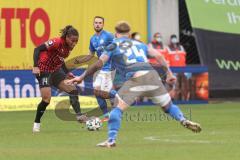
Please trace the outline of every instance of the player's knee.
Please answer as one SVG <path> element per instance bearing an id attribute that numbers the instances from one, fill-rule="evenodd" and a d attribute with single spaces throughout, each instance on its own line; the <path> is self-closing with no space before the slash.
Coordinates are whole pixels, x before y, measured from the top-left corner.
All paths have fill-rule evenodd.
<path id="1" fill-rule="evenodd" d="M 94 89 L 94 94 L 96 97 L 100 97 L 104 99 L 106 99 L 110 98 L 109 95 L 109 93 L 105 91 L 101 90 L 98 90 Z"/>
<path id="2" fill-rule="evenodd" d="M 167 112 L 169 108 L 171 105 L 172 101 L 170 101 L 167 105 L 163 106 L 162 105 L 162 109 L 165 113 L 169 113 Z"/>
<path id="3" fill-rule="evenodd" d="M 47 102 L 45 103 L 50 103 L 51 99 L 51 96 L 49 95 L 42 95 L 42 101 Z"/>
<path id="4" fill-rule="evenodd" d="M 99 94 L 100 90 L 94 88 L 93 92 L 95 96 L 99 96 Z"/>
<path id="5" fill-rule="evenodd" d="M 168 93 L 158 96 L 152 98 L 153 103 L 157 104 L 164 108 L 168 106 L 171 102 L 171 98 L 169 94 Z"/>
<path id="6" fill-rule="evenodd" d="M 121 99 L 122 98 L 118 95 L 117 94 L 114 100 L 114 105 L 112 106 L 117 106 L 119 108 L 123 111 L 124 111 L 130 106 L 125 100 Z"/>

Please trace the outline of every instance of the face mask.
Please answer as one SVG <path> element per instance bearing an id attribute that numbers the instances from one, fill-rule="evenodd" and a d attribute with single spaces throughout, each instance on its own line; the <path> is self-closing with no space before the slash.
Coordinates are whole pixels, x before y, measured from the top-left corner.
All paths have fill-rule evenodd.
<path id="1" fill-rule="evenodd" d="M 172 37 L 171 42 L 175 44 L 176 43 L 178 42 L 177 38 L 173 38 Z"/>
<path id="2" fill-rule="evenodd" d="M 140 35 L 136 35 L 134 39 L 136 40 L 140 40 L 141 39 Z"/>
<path id="3" fill-rule="evenodd" d="M 160 43 L 161 41 L 162 43 L 162 38 L 161 37 L 157 37 L 156 40 L 156 41 Z"/>

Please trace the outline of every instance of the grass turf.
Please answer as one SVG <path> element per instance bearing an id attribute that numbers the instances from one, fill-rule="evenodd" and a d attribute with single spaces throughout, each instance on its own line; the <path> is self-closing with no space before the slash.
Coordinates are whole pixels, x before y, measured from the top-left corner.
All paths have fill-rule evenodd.
<path id="1" fill-rule="evenodd" d="M 135 107 L 129 108 L 123 117 L 123 121 L 119 135 L 116 148 L 107 149 L 94 147 L 97 143 L 107 139 L 107 127 L 105 122 L 102 130 L 91 132 L 86 130 L 84 125 L 74 122 L 68 122 L 59 120 L 53 111 L 47 111 L 42 119 L 41 133 L 33 135 L 31 131 L 33 119 L 36 112 L 0 112 L 0 160 L 67 160 L 71 159 L 92 160 L 107 160 L 111 159 L 118 160 L 144 160 L 148 159 L 185 160 L 239 160 L 240 154 L 240 122 L 239 118 L 240 110 L 240 103 L 233 103 L 229 102 L 225 103 L 202 105 L 185 105 L 180 107 L 189 118 L 191 109 L 191 120 L 201 123 L 203 130 L 200 134 L 196 134 L 184 128 L 175 121 L 166 118 L 162 113 L 158 107 Z"/>

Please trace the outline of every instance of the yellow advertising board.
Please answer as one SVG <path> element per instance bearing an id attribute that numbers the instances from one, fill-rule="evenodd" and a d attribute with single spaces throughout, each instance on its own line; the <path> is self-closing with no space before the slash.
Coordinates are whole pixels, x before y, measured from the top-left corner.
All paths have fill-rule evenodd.
<path id="1" fill-rule="evenodd" d="M 33 61 L 33 53 L 34 47 L 51 38 L 59 36 L 59 30 L 70 24 L 77 28 L 80 34 L 78 46 L 72 51 L 72 53 L 69 58 L 79 55 L 87 54 L 88 50 L 90 37 L 94 34 L 92 23 L 93 23 L 93 17 L 97 15 L 105 17 L 105 29 L 111 32 L 114 32 L 114 25 L 120 20 L 127 20 L 132 27 L 132 32 L 136 31 L 141 33 L 143 41 L 146 41 L 147 31 L 147 1 L 145 0 L 82 0 L 35 0 L 0 0 L 0 66 L 0 70 L 27 69 L 31 69 Z"/>
<path id="2" fill-rule="evenodd" d="M 0 112 L 5 111 L 23 111 L 36 110 L 38 105 L 41 100 L 41 98 L 7 98 L 9 99 L 4 98 L 2 99 L 0 99 Z M 57 107 L 55 106 L 61 107 L 65 107 L 73 108 L 71 107 L 70 107 L 69 98 L 70 97 L 53 97 L 52 96 L 50 105 L 46 108 L 49 110 L 53 110 Z M 79 98 L 80 100 L 81 108 L 97 108 L 98 106 L 97 102 L 95 97 L 80 96 Z M 64 106 L 59 106 L 57 105 L 61 103 L 63 101 L 67 103 L 64 103 Z"/>

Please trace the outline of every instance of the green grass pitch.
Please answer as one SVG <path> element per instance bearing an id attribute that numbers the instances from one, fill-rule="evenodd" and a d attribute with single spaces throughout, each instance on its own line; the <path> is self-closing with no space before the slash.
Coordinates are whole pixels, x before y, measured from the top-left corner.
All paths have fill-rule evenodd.
<path id="1" fill-rule="evenodd" d="M 93 160 L 158 160 L 239 160 L 240 156 L 240 103 L 228 102 L 224 103 L 201 105 L 180 105 L 183 112 L 194 121 L 201 123 L 203 129 L 201 133 L 196 134 L 184 128 L 174 120 L 168 119 L 164 116 L 158 107 L 132 107 L 127 110 L 123 117 L 123 121 L 117 143 L 117 147 L 108 149 L 94 147 L 97 143 L 107 139 L 107 127 L 105 122 L 102 130 L 91 132 L 86 130 L 85 126 L 76 122 L 68 122 L 59 120 L 53 111 L 47 111 L 42 120 L 41 133 L 33 135 L 31 131 L 35 112 L 0 112 L 0 160 Z"/>

